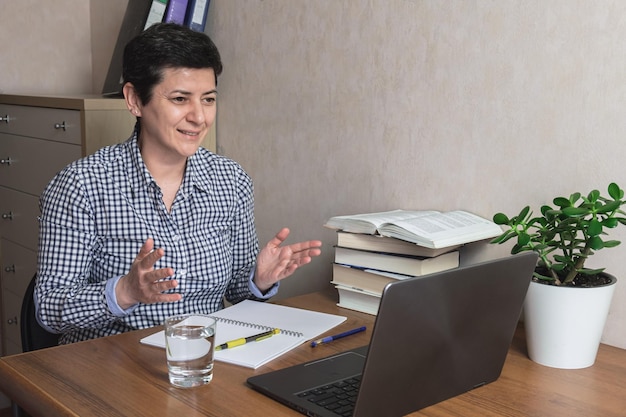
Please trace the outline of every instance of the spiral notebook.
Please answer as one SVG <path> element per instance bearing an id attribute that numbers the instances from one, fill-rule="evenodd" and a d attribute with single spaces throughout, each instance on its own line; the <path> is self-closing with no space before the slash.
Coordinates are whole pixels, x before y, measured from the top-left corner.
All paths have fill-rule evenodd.
<path id="1" fill-rule="evenodd" d="M 258 342 L 253 342 L 230 349 L 215 351 L 215 360 L 234 364 L 255 369 L 309 340 L 314 338 L 345 321 L 346 317 L 280 305 L 249 300 L 245 300 L 239 303 L 218 311 L 211 314 L 217 321 L 215 344 L 218 345 L 236 339 L 254 335 L 264 331 L 276 328 L 281 329 L 280 333 L 271 337 Z M 141 339 L 141 343 L 164 348 L 165 344 L 164 330 Z"/>

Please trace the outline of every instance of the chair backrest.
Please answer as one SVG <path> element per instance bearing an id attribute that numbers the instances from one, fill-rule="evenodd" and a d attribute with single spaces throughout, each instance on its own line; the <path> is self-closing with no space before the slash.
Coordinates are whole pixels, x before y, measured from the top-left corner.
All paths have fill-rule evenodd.
<path id="1" fill-rule="evenodd" d="M 22 350 L 25 352 L 36 350 L 58 345 L 60 335 L 48 332 L 37 322 L 35 312 L 34 291 L 36 280 L 36 274 L 35 274 L 26 290 L 22 304 L 21 311 L 20 330 L 21 328 Z"/>

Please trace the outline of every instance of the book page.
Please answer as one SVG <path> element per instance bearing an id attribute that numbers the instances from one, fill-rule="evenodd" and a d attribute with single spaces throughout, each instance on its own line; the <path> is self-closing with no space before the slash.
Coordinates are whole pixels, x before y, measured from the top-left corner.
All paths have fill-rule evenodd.
<path id="1" fill-rule="evenodd" d="M 438 213 L 437 211 L 420 211 L 398 210 L 391 211 L 341 216 L 335 216 L 328 220 L 324 226 L 329 228 L 342 230 L 347 232 L 356 233 L 375 234 L 380 226 L 387 223 L 393 223 L 400 220 L 425 216 Z"/>
<path id="2" fill-rule="evenodd" d="M 453 245 L 457 245 L 494 237 L 502 233 L 501 228 L 493 222 L 468 212 L 459 211 L 440 213 L 410 219 L 400 220 L 382 225 L 379 229 L 380 234 L 410 241 L 431 248 L 441 248 Z"/>

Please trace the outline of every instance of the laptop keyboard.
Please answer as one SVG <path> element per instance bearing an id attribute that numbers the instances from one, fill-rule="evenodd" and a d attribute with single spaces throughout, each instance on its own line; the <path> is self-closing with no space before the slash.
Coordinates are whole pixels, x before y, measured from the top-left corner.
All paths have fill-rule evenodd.
<path id="1" fill-rule="evenodd" d="M 298 396 L 327 409 L 335 413 L 340 416 L 347 417 L 352 416 L 361 380 L 360 375 L 331 384 L 300 393 Z"/>

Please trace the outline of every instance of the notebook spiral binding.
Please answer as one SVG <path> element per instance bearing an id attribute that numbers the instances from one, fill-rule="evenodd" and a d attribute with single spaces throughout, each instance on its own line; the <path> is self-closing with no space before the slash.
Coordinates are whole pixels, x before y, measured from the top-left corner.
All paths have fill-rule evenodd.
<path id="1" fill-rule="evenodd" d="M 242 321 L 220 317 L 210 316 L 217 321 L 235 325 L 243 327 L 253 328 L 261 330 L 273 330 L 274 327 L 262 325 L 260 324 Z M 280 331 L 281 334 L 285 334 L 294 337 L 302 337 L 305 335 L 300 332 L 281 328 Z"/>

